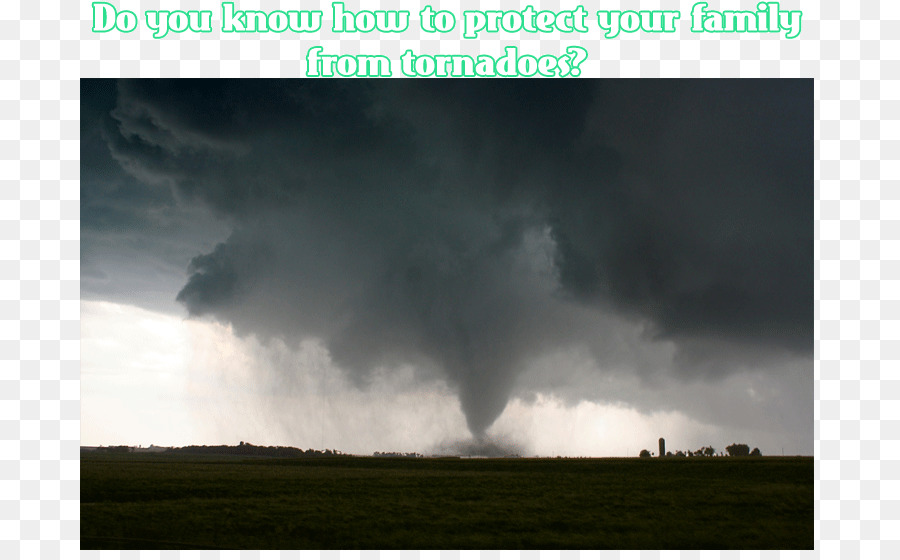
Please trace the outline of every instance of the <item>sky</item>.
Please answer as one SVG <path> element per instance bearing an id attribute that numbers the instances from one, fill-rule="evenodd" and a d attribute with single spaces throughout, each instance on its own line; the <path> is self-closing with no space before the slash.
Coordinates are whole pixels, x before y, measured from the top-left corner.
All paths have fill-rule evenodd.
<path id="1" fill-rule="evenodd" d="M 366 453 L 385 451 L 487 455 L 634 456 L 665 438 L 668 451 L 743 443 L 769 454 L 813 454 L 813 305 L 813 80 L 81 80 L 82 445 L 174 445 L 255 443 Z"/>

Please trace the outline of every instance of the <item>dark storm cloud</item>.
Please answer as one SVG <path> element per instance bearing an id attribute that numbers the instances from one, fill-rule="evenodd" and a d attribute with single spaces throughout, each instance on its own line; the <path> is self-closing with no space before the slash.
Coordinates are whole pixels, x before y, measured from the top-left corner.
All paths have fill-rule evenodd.
<path id="1" fill-rule="evenodd" d="M 157 194 L 147 200 L 128 189 L 104 193 L 101 183 L 85 183 L 84 201 L 117 209 L 113 214 L 126 222 L 152 204 L 200 204 L 234 225 L 231 237 L 208 253 L 195 256 L 178 299 L 194 315 L 208 315 L 234 324 L 238 332 L 292 339 L 321 338 L 337 363 L 362 383 L 375 365 L 411 363 L 446 377 L 457 390 L 472 432 L 479 435 L 502 411 L 525 364 L 543 353 L 574 346 L 589 347 L 600 365 L 650 374 L 668 365 L 643 355 L 637 340 L 675 343 L 673 369 L 715 377 L 789 353 L 811 356 L 813 319 L 813 113 L 811 81 L 339 81 L 174 81 L 119 82 L 115 106 L 103 119 L 103 137 L 113 160 Z M 104 227 L 100 208 L 83 214 L 87 227 Z M 82 92 L 108 107 L 109 90 Z"/>
<path id="2" fill-rule="evenodd" d="M 704 334 L 759 340 L 809 350 L 812 344 L 812 198 L 813 194 L 811 85 L 803 82 L 705 81 L 648 87 L 644 82 L 628 82 L 600 90 L 593 114 L 597 140 L 615 148 L 619 158 L 621 173 L 604 189 L 585 180 L 569 193 L 554 198 L 553 222 L 563 283 L 582 298 L 600 295 L 652 319 L 665 337 Z"/>
<path id="3" fill-rule="evenodd" d="M 173 296 L 182 286 L 186 263 L 201 250 L 206 250 L 227 235 L 226 227 L 212 219 L 209 210 L 177 200 L 178 191 L 169 185 L 139 180 L 112 156 L 119 151 L 110 148 L 122 144 L 119 123 L 112 115 L 119 101 L 118 84 L 112 80 L 81 80 L 81 293 L 83 298 L 112 300 L 177 314 L 183 308 L 175 302 Z"/>

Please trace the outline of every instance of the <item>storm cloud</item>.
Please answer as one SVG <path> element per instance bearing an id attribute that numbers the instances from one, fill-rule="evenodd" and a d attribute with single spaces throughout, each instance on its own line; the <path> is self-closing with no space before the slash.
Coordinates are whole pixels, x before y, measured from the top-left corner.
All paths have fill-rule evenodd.
<path id="1" fill-rule="evenodd" d="M 362 387 L 379 368 L 412 365 L 420 378 L 441 377 L 457 392 L 471 432 L 479 437 L 502 412 L 536 362 L 556 352 L 588 354 L 599 370 L 674 383 L 721 379 L 743 370 L 778 372 L 811 362 L 813 343 L 813 92 L 811 80 L 395 81 L 139 80 L 97 85 L 85 80 L 81 94 L 97 101 L 87 128 L 95 133 L 85 149 L 107 150 L 117 169 L 92 169 L 86 176 L 115 175 L 119 184 L 83 182 L 83 219 L 91 231 L 147 230 L 148 208 L 207 212 L 231 231 L 212 248 L 189 259 L 185 284 L 172 296 L 192 315 L 232 324 L 239 334 L 296 342 L 315 339 L 327 348 L 335 364 Z M 566 385 L 572 372 L 557 371 L 527 378 L 530 387 Z"/>

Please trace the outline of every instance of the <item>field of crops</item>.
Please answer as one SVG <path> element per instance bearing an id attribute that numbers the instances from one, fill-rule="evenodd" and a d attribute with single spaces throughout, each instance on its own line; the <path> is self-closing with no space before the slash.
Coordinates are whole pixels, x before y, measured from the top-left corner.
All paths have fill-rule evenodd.
<path id="1" fill-rule="evenodd" d="M 814 469 L 813 458 L 574 459 L 408 459 L 340 456 L 316 459 L 266 459 L 87 452 L 81 459 L 81 549 L 539 549 L 812 549 L 814 544 Z"/>

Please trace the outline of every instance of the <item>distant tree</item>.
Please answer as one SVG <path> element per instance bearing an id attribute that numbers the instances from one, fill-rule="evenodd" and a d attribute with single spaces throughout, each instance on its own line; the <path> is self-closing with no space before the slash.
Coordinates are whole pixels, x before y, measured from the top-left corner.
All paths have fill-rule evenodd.
<path id="1" fill-rule="evenodd" d="M 734 443 L 726 447 L 727 455 L 734 456 L 747 456 L 750 454 L 750 450 L 749 446 L 745 444 L 740 444 Z"/>
<path id="2" fill-rule="evenodd" d="M 676 457 L 685 457 L 685 453 L 684 452 L 679 450 L 675 454 Z"/>
<path id="3" fill-rule="evenodd" d="M 761 452 L 760 452 L 759 448 L 755 448 L 750 452 L 750 456 L 761 456 Z"/>
<path id="4" fill-rule="evenodd" d="M 707 456 L 711 456 L 710 457 L 715 455 L 715 450 L 712 446 L 707 446 L 702 449 L 703 453 Z"/>
<path id="5" fill-rule="evenodd" d="M 639 457 L 643 458 L 647 458 L 651 457 L 651 452 L 645 449 L 640 452 Z"/>

